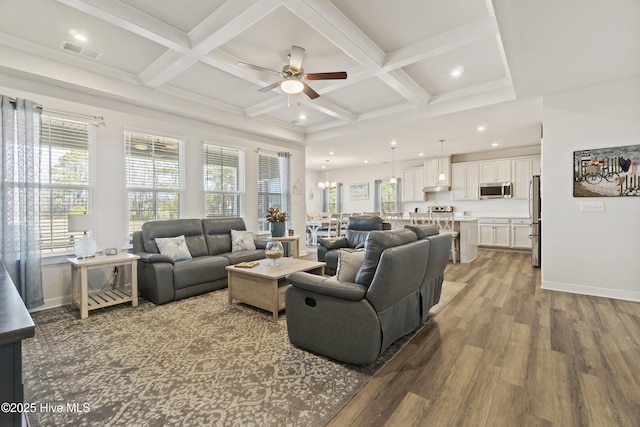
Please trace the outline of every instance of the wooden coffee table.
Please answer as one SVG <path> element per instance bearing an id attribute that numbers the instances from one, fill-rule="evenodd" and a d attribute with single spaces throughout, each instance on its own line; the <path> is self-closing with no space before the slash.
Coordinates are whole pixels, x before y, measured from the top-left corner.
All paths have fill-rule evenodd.
<path id="1" fill-rule="evenodd" d="M 324 268 L 327 263 L 286 257 L 278 259 L 278 266 L 271 266 L 272 261 L 268 259 L 260 260 L 258 266 L 251 268 L 240 268 L 233 266 L 226 267 L 228 274 L 228 292 L 229 304 L 232 304 L 234 299 L 259 308 L 272 312 L 274 320 L 278 318 L 279 311 L 285 309 L 285 293 L 288 286 L 285 276 L 290 273 L 303 271 L 324 276 Z"/>

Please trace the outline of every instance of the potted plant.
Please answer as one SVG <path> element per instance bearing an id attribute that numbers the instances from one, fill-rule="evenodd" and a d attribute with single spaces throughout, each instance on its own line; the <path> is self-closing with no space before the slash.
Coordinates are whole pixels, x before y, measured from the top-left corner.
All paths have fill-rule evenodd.
<path id="1" fill-rule="evenodd" d="M 270 207 L 267 212 L 266 219 L 270 223 L 271 233 L 273 237 L 283 237 L 285 233 L 286 225 L 287 212 L 281 210 L 277 208 Z"/>

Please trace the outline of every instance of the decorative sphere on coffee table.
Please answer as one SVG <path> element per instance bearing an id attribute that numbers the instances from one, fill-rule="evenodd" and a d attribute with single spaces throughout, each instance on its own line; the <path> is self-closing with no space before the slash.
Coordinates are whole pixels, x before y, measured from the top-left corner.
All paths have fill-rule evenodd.
<path id="1" fill-rule="evenodd" d="M 282 243 L 279 241 L 271 241 L 266 244 L 265 250 L 265 254 L 267 258 L 273 260 L 272 266 L 278 265 L 277 260 L 284 255 L 284 249 Z"/>

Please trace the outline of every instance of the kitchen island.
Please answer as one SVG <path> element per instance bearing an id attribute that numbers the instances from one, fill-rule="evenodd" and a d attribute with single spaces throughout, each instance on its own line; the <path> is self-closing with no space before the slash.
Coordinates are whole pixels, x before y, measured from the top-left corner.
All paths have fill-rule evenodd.
<path id="1" fill-rule="evenodd" d="M 478 222 L 477 218 L 467 217 L 455 217 L 454 222 L 454 230 L 459 232 L 460 248 L 459 258 L 461 263 L 470 263 L 477 257 L 478 249 Z"/>

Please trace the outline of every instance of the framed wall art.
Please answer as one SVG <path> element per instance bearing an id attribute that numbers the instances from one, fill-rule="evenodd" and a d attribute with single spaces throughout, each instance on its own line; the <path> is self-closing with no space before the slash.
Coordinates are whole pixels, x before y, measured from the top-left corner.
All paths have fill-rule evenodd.
<path id="1" fill-rule="evenodd" d="M 349 200 L 369 200 L 369 183 L 357 183 L 349 185 Z"/>
<path id="2" fill-rule="evenodd" d="M 640 184 L 638 180 L 637 168 L 640 161 L 640 144 L 631 146 L 624 146 L 586 150 L 574 151 L 573 156 L 574 179 L 573 192 L 573 197 L 605 197 L 640 196 Z"/>

